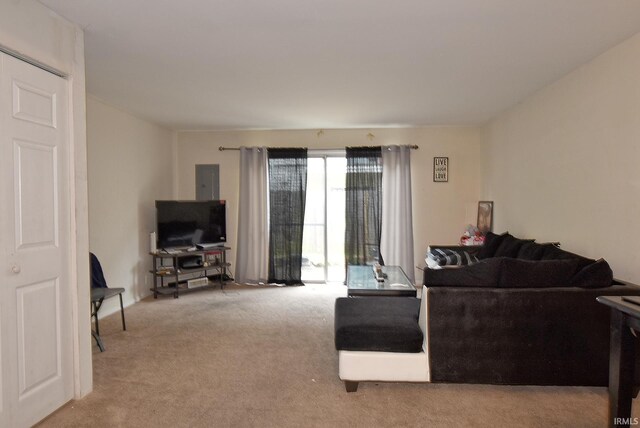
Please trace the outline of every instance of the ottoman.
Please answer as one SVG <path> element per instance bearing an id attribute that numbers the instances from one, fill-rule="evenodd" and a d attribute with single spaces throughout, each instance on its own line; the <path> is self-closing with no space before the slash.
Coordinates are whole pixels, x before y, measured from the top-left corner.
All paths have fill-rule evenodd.
<path id="1" fill-rule="evenodd" d="M 404 381 L 423 382 L 429 380 L 429 370 L 426 349 L 426 292 L 423 292 L 423 300 L 410 297 L 376 297 L 342 298 L 336 299 L 334 324 L 335 334 L 335 344 L 339 357 L 339 378 L 344 381 L 347 392 L 356 392 L 359 381 Z"/>

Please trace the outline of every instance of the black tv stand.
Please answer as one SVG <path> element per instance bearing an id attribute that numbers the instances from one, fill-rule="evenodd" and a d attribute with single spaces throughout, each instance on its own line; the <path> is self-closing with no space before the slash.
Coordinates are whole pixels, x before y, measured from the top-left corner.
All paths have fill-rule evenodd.
<path id="1" fill-rule="evenodd" d="M 153 267 L 151 271 L 154 281 L 152 290 L 155 299 L 160 295 L 173 295 L 174 298 L 178 298 L 180 294 L 197 290 L 212 288 L 218 285 L 223 289 L 225 282 L 234 280 L 228 274 L 227 269 L 230 265 L 226 260 L 226 252 L 231 248 L 222 246 L 212 246 L 204 250 L 175 250 L 152 253 L 153 261 Z"/>

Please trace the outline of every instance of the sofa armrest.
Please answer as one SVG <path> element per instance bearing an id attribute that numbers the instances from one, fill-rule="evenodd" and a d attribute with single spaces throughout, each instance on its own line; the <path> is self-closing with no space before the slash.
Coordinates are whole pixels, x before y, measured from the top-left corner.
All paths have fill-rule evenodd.
<path id="1" fill-rule="evenodd" d="M 550 288 L 506 288 L 436 287 L 428 289 L 428 336 L 431 377 L 432 382 L 545 385 L 570 385 L 603 386 L 608 385 L 609 329 L 610 312 L 608 308 L 596 302 L 596 297 L 603 295 L 640 295 L 640 286 L 614 285 L 606 288 L 586 289 L 572 287 Z"/>

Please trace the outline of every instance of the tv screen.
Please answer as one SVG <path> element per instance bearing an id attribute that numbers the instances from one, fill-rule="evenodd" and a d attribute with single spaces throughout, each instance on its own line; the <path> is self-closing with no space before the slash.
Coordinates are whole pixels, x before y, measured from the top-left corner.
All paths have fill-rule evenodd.
<path id="1" fill-rule="evenodd" d="M 226 243 L 226 207 L 224 199 L 215 201 L 156 201 L 158 248 L 164 249 L 168 248 L 185 247 L 200 245 L 218 245 Z"/>

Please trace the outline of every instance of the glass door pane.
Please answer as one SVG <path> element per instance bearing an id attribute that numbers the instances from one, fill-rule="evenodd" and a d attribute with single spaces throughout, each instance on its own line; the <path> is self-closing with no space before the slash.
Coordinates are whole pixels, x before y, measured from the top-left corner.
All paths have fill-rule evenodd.
<path id="1" fill-rule="evenodd" d="M 304 281 L 325 281 L 325 162 L 325 158 L 309 157 L 307 165 L 307 182 L 305 216 L 304 223 L 302 253 L 302 274 L 301 279 Z"/>
<path id="2" fill-rule="evenodd" d="M 344 282 L 345 278 L 345 262 L 344 249 L 345 227 L 345 194 L 346 172 L 346 158 L 342 157 L 330 157 L 326 159 L 327 183 L 326 187 L 327 197 L 327 217 L 326 221 L 327 237 L 327 282 Z"/>
<path id="3" fill-rule="evenodd" d="M 302 280 L 308 282 L 344 282 L 345 276 L 344 251 L 346 158 L 342 157 L 309 157 L 307 167 L 307 191 L 303 237 L 302 266 Z"/>

